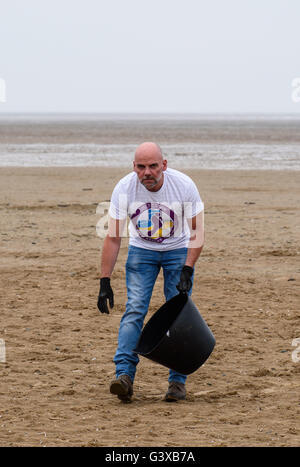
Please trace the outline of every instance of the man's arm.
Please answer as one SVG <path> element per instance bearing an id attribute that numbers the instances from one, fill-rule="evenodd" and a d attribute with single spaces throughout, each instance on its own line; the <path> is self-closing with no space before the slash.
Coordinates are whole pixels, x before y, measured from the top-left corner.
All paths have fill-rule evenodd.
<path id="1" fill-rule="evenodd" d="M 101 272 L 100 277 L 103 278 L 105 277 L 110 278 L 117 260 L 121 243 L 121 237 L 115 238 L 109 236 L 109 233 L 105 238 L 103 244 L 101 259 Z"/>
<path id="2" fill-rule="evenodd" d="M 122 237 L 126 223 L 126 219 L 122 220 L 117 220 L 109 217 L 108 224 L 108 233 L 104 240 L 102 250 L 101 260 L 100 289 L 97 306 L 101 313 L 109 313 L 107 304 L 107 300 L 109 300 L 110 307 L 113 308 L 114 302 L 113 292 L 110 283 L 110 279 L 117 260 L 120 248 Z"/>
<path id="3" fill-rule="evenodd" d="M 190 230 L 190 238 L 186 260 L 181 272 L 180 280 L 176 287 L 180 293 L 188 293 L 192 286 L 192 282 L 191 278 L 193 274 L 193 268 L 203 248 L 204 240 L 204 211 L 199 213 L 199 214 L 192 218 L 187 220 Z"/>
<path id="4" fill-rule="evenodd" d="M 101 271 L 100 278 L 106 277 L 110 278 L 117 260 L 121 243 L 123 233 L 126 220 L 120 220 L 114 219 L 109 216 L 108 225 L 108 233 L 104 240 L 102 249 L 101 262 Z"/>
<path id="5" fill-rule="evenodd" d="M 204 210 L 192 218 L 187 220 L 190 230 L 190 242 L 189 242 L 187 255 L 185 265 L 193 268 L 201 253 L 204 245 Z"/>

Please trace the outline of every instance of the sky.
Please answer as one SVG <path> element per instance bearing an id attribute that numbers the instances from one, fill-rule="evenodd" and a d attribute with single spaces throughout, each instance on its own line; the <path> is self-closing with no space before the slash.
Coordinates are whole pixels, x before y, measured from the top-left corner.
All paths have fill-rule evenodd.
<path id="1" fill-rule="evenodd" d="M 0 113 L 15 112 L 178 113 L 300 113 L 300 101 L 294 97 L 300 94 L 300 0 L 0 0 L 0 102 Z"/>

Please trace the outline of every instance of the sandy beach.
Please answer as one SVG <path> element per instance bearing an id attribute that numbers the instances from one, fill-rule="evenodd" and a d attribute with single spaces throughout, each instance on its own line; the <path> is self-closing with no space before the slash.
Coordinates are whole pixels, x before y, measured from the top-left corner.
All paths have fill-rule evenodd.
<path id="1" fill-rule="evenodd" d="M 294 340 L 300 337 L 299 307 L 300 287 L 299 241 L 300 237 L 299 207 L 300 171 L 184 171 L 195 180 L 205 204 L 206 244 L 197 264 L 193 300 L 215 335 L 216 347 L 205 365 L 188 377 L 186 402 L 168 404 L 162 400 L 167 388 L 168 369 L 142 358 L 136 376 L 133 404 L 122 404 L 108 392 L 109 383 L 114 376 L 113 356 L 115 352 L 119 322 L 126 302 L 124 266 L 127 252 L 127 239 L 123 240 L 119 258 L 112 279 L 116 305 L 110 315 L 101 315 L 96 306 L 99 287 L 99 269 L 102 240 L 96 234 L 96 224 L 99 219 L 96 209 L 99 202 L 107 201 L 116 182 L 130 170 L 103 168 L 6 168 L 0 169 L 1 215 L 1 314 L 0 337 L 5 341 L 6 362 L 0 362 L 0 445 L 5 446 L 298 446 L 300 441 L 299 415 L 300 357 Z M 147 319 L 162 305 L 162 278 L 160 274 L 153 294 Z"/>

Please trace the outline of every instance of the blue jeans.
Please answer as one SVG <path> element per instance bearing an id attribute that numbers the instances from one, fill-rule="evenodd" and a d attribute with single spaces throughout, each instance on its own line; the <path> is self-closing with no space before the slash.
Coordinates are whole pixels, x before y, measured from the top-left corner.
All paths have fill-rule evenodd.
<path id="1" fill-rule="evenodd" d="M 121 319 L 118 338 L 118 347 L 114 359 L 116 366 L 116 375 L 117 379 L 121 374 L 127 374 L 133 381 L 136 373 L 136 367 L 139 361 L 138 355 L 132 351 L 136 346 L 141 333 L 145 317 L 147 313 L 154 285 L 161 267 L 163 268 L 164 282 L 164 293 L 166 302 L 179 293 L 176 287 L 180 279 L 181 270 L 185 263 L 187 252 L 187 248 L 183 248 L 165 251 L 157 251 L 135 247 L 130 245 L 126 265 L 126 276 L 127 300 L 125 312 Z M 170 369 L 168 382 L 177 381 L 181 383 L 185 383 L 187 377 Z M 189 295 L 193 292 L 191 288 Z"/>

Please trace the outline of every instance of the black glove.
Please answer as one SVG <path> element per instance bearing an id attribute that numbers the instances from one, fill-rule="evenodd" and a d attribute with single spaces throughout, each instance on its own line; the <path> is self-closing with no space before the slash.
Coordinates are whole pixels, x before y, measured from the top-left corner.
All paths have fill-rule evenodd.
<path id="1" fill-rule="evenodd" d="M 100 281 L 100 291 L 99 293 L 97 305 L 100 312 L 103 313 L 109 314 L 109 312 L 107 304 L 107 298 L 109 301 L 110 308 L 113 308 L 114 304 L 114 300 L 113 291 L 110 285 L 110 278 L 101 278 Z"/>
<path id="2" fill-rule="evenodd" d="M 193 268 L 185 265 L 182 269 L 180 277 L 180 280 L 176 287 L 179 292 L 182 293 L 186 293 L 191 289 L 192 285 L 191 277 L 192 277 L 193 272 Z"/>

